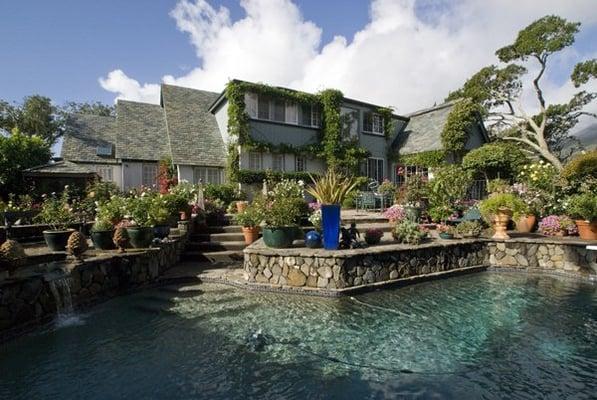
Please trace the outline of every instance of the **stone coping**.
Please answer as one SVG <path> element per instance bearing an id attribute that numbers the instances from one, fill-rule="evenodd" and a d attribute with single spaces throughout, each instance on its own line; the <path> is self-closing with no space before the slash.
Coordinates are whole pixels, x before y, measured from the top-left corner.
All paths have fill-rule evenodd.
<path id="1" fill-rule="evenodd" d="M 414 250 L 441 247 L 443 248 L 475 243 L 486 242 L 488 239 L 477 238 L 472 239 L 453 239 L 449 240 L 437 239 L 430 239 L 418 245 L 413 245 L 397 243 L 383 243 L 362 248 L 341 250 L 327 250 L 320 248 L 312 249 L 296 244 L 289 248 L 278 249 L 267 247 L 264 243 L 262 238 L 258 240 L 243 250 L 244 254 L 255 254 L 267 256 L 311 257 L 324 258 L 348 258 L 361 255 L 372 255 L 390 252 Z"/>
<path id="2" fill-rule="evenodd" d="M 485 269 L 489 272 L 510 273 L 521 273 L 531 275 L 537 275 L 539 276 L 546 275 L 582 282 L 592 283 L 597 285 L 597 276 L 592 274 L 587 274 L 542 268 L 520 268 L 512 267 L 494 266 L 490 266 Z"/>

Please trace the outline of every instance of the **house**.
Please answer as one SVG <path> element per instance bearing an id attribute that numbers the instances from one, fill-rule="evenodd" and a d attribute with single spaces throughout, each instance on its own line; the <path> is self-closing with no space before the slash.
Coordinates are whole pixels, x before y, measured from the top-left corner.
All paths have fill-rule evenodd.
<path id="1" fill-rule="evenodd" d="M 328 163 L 316 149 L 321 147 L 325 114 L 322 103 L 317 95 L 236 80 L 228 84 L 236 84 L 244 89 L 232 105 L 228 90 L 217 93 L 163 84 L 161 88 L 160 105 L 118 100 L 116 107 L 116 117 L 101 117 L 90 115 L 72 115 L 69 119 L 62 149 L 62 159 L 82 166 L 124 189 L 155 185 L 158 169 L 158 161 L 169 157 L 175 165 L 179 179 L 191 182 L 222 183 L 226 180 L 226 167 L 232 151 L 239 157 L 230 164 L 243 176 L 261 177 L 260 172 L 273 171 L 281 175 L 296 176 L 307 173 L 320 173 L 326 171 Z M 401 158 L 405 155 L 441 149 L 441 133 L 449 114 L 456 103 L 447 103 L 405 116 L 397 114 L 387 108 L 342 96 L 339 102 L 340 139 L 348 150 L 359 148 L 369 155 L 360 162 L 360 174 L 380 182 L 387 178 L 399 183 L 403 181 Z M 489 140 L 479 117 L 479 122 L 469 133 L 467 148 L 476 148 Z M 243 127 L 232 126 L 229 119 L 232 111 L 242 112 L 242 118 L 233 118 L 233 124 L 242 119 Z M 411 173 L 427 172 L 415 165 L 407 168 Z M 251 182 L 240 180 L 240 184 L 259 183 L 258 179 Z M 239 140 L 238 129 L 245 136 L 243 141 Z"/>

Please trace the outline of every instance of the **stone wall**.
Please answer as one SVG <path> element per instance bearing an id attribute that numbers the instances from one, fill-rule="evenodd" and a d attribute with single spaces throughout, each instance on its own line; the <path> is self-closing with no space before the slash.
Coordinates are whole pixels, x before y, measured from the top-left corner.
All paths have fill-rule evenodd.
<path id="1" fill-rule="evenodd" d="M 371 248 L 328 252 L 320 250 L 300 249 L 282 249 L 274 251 L 265 247 L 261 241 L 245 249 L 244 262 L 245 279 L 250 282 L 274 285 L 314 288 L 333 290 L 351 288 L 442 272 L 463 268 L 487 265 L 488 256 L 484 242 L 477 240 L 455 240 L 453 241 L 439 241 L 422 244 L 418 246 L 407 246 L 398 244 L 370 247 Z"/>
<path id="2" fill-rule="evenodd" d="M 551 240 L 547 238 L 520 238 L 501 242 L 488 242 L 487 245 L 490 256 L 489 265 L 496 268 L 539 270 L 581 275 L 597 275 L 597 266 L 596 261 L 597 253 L 586 249 L 587 243 L 583 241 L 565 240 Z"/>
<path id="3" fill-rule="evenodd" d="M 36 265 L 20 270 L 13 276 L 0 282 L 0 338 L 9 337 L 19 328 L 38 324 L 55 317 L 60 309 L 64 307 L 63 300 L 56 297 L 57 283 L 67 282 L 73 307 L 86 305 L 119 295 L 135 289 L 154 284 L 162 274 L 178 262 L 184 250 L 186 242 L 186 234 L 159 245 L 154 248 L 139 250 L 129 249 L 126 253 L 106 252 L 78 263 L 69 260 Z M 67 294 L 61 293 L 59 297 Z"/>

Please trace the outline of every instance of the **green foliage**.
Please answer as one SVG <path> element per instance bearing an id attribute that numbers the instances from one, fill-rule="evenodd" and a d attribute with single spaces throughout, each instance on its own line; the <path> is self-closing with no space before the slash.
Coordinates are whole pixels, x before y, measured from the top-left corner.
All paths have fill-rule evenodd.
<path id="1" fill-rule="evenodd" d="M 434 171 L 434 177 L 428 182 L 428 194 L 429 202 L 431 207 L 430 214 L 434 220 L 445 221 L 454 212 L 456 203 L 465 198 L 468 189 L 472 183 L 472 173 L 457 165 L 447 165 Z"/>
<path id="2" fill-rule="evenodd" d="M 253 204 L 259 211 L 263 217 L 265 225 L 271 227 L 294 226 L 305 213 L 307 205 L 303 197 L 303 192 L 302 185 L 295 181 L 287 180 L 283 180 L 273 186 L 273 187 L 265 196 L 261 195 L 254 199 Z"/>
<path id="3" fill-rule="evenodd" d="M 480 115 L 480 107 L 470 99 L 463 99 L 455 104 L 447 119 L 441 134 L 442 145 L 444 150 L 452 153 L 456 155 L 461 155 L 465 150 L 465 146 L 471 131 L 478 123 L 478 115 Z"/>
<path id="4" fill-rule="evenodd" d="M 313 196 L 320 204 L 342 204 L 348 194 L 356 188 L 357 182 L 351 177 L 346 177 L 332 169 L 328 169 L 325 175 L 317 179 L 311 178 L 314 184 L 313 186 L 308 188 L 307 192 Z"/>
<path id="5" fill-rule="evenodd" d="M 496 54 L 501 62 L 508 62 L 519 59 L 524 60 L 529 57 L 536 57 L 544 59 L 551 54 L 571 45 L 574 43 L 575 35 L 579 31 L 580 23 L 575 23 L 569 22 L 559 16 L 549 15 L 537 20 L 519 32 L 515 41 L 512 45 L 506 46 L 496 51 Z"/>
<path id="6" fill-rule="evenodd" d="M 265 180 L 269 182 L 278 182 L 285 179 L 295 180 L 310 181 L 310 174 L 306 172 L 284 172 L 265 170 L 267 171 L 240 170 L 238 172 L 239 182 L 246 184 L 261 184 Z"/>
<path id="7" fill-rule="evenodd" d="M 597 194 L 595 193 L 585 192 L 587 193 L 583 193 L 571 196 L 568 200 L 568 204 L 566 208 L 569 215 L 574 218 L 589 221 L 597 220 Z"/>
<path id="8" fill-rule="evenodd" d="M 109 220 L 99 219 L 94 222 L 94 223 L 91 229 L 93 232 L 110 231 L 113 229 L 113 225 Z"/>
<path id="9" fill-rule="evenodd" d="M 495 193 L 486 199 L 481 201 L 479 204 L 479 209 L 483 217 L 486 221 L 491 222 L 492 218 L 497 215 L 500 209 L 507 209 L 512 212 L 514 220 L 518 220 L 521 216 L 527 215 L 529 210 L 527 205 L 517 196 L 511 193 Z"/>
<path id="10" fill-rule="evenodd" d="M 384 135 L 386 139 L 390 139 L 395 129 L 395 126 L 393 116 L 393 109 L 390 105 L 390 107 L 381 107 L 377 109 L 377 113 L 381 115 L 383 119 L 384 131 Z"/>
<path id="11" fill-rule="evenodd" d="M 118 224 L 124 217 L 126 213 L 126 208 L 127 204 L 125 198 L 116 194 L 106 201 L 99 202 L 96 209 L 96 221 L 109 221 L 113 225 Z"/>
<path id="12" fill-rule="evenodd" d="M 510 191 L 510 187 L 509 182 L 503 179 L 498 178 L 492 180 L 488 182 L 487 187 L 487 191 L 490 193 L 506 193 Z"/>
<path id="13" fill-rule="evenodd" d="M 481 223 L 477 221 L 463 221 L 456 226 L 456 234 L 464 237 L 469 236 L 476 237 L 480 236 L 483 231 L 483 227 Z"/>
<path id="14" fill-rule="evenodd" d="M 116 117 L 116 111 L 114 105 L 108 105 L 97 101 L 95 102 L 87 102 L 79 103 L 70 101 L 66 103 L 62 110 L 62 112 L 68 115 L 69 114 L 77 113 L 78 114 L 88 114 L 100 116 L 111 117 Z"/>
<path id="15" fill-rule="evenodd" d="M 583 84 L 587 83 L 591 78 L 597 77 L 597 59 L 592 59 L 577 64 L 574 69 L 571 75 L 571 79 L 575 87 L 579 87 Z"/>
<path id="16" fill-rule="evenodd" d="M 499 177 L 510 180 L 516 177 L 522 166 L 529 161 L 527 157 L 518 146 L 512 143 L 502 142 L 492 142 L 484 145 L 467 153 L 463 158 L 462 163 L 463 168 L 471 172 L 476 176 L 482 175 L 487 180 Z"/>
<path id="17" fill-rule="evenodd" d="M 33 95 L 24 98 L 23 104 L 10 104 L 4 101 L 0 101 L 0 128 L 10 131 L 16 128 L 21 132 L 29 136 L 38 136 L 50 146 L 64 133 L 64 121 L 58 108 L 54 106 L 49 98 L 38 95 Z"/>
<path id="18" fill-rule="evenodd" d="M 139 227 L 151 227 L 155 225 L 155 220 L 152 214 L 152 207 L 154 207 L 153 202 L 154 196 L 146 193 L 141 194 L 143 195 L 131 197 L 125 199 L 125 208 L 126 216 L 132 219 L 133 224 Z"/>
<path id="19" fill-rule="evenodd" d="M 416 245 L 421 243 L 427 236 L 427 232 L 421 228 L 418 224 L 409 220 L 404 220 L 395 226 L 392 233 L 394 238 L 400 242 L 405 244 Z"/>
<path id="20" fill-rule="evenodd" d="M 422 152 L 403 155 L 399 155 L 398 161 L 400 164 L 410 166 L 433 167 L 437 167 L 446 163 L 445 159 L 446 157 L 444 150 L 431 150 Z"/>
<path id="21" fill-rule="evenodd" d="M 550 193 L 554 191 L 556 180 L 558 176 L 558 172 L 554 166 L 543 161 L 524 165 L 519 172 L 517 181 L 525 184 L 530 188 Z"/>
<path id="22" fill-rule="evenodd" d="M 428 188 L 427 181 L 420 175 L 411 175 L 408 179 L 403 191 L 401 194 L 401 200 L 404 204 L 409 205 L 416 206 L 420 205 L 423 199 L 427 197 L 428 193 Z"/>
<path id="23" fill-rule="evenodd" d="M 45 197 L 38 214 L 34 219 L 37 223 L 50 225 L 52 230 L 64 230 L 71 224 L 78 222 L 78 219 L 71 206 L 68 188 L 66 188 L 60 196 L 52 195 Z"/>
<path id="24" fill-rule="evenodd" d="M 264 216 L 261 208 L 254 204 L 247 207 L 244 212 L 240 213 L 235 216 L 236 223 L 244 227 L 254 227 L 259 225 L 263 220 Z"/>
<path id="25" fill-rule="evenodd" d="M 561 173 L 562 177 L 574 184 L 577 184 L 583 181 L 591 178 L 593 179 L 597 179 L 597 150 L 594 150 L 578 155 L 566 164 Z"/>
<path id="26" fill-rule="evenodd" d="M 13 129 L 12 133 L 6 137 L 0 134 L 0 196 L 5 198 L 10 193 L 23 193 L 27 190 L 22 175 L 22 170 L 36 166 L 48 163 L 51 157 L 50 147 L 40 136 L 28 136 L 22 133 L 17 129 Z"/>
<path id="27" fill-rule="evenodd" d="M 206 199 L 210 199 L 212 200 L 217 199 L 221 200 L 224 204 L 228 204 L 238 199 L 239 192 L 237 186 L 233 184 L 206 184 L 204 188 L 204 195 Z"/>

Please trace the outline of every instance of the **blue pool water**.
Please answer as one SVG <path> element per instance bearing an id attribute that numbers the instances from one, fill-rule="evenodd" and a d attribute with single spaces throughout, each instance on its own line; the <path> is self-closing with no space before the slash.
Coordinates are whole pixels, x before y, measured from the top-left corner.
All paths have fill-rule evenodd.
<path id="1" fill-rule="evenodd" d="M 391 398 L 470 399 L 592 398 L 597 392 L 597 287 L 589 284 L 520 274 L 480 273 L 346 298 L 331 299 L 249 292 L 222 285 L 202 284 L 182 297 L 169 287 L 150 290 L 104 303 L 88 313 L 62 321 L 42 331 L 2 345 L 0 352 L 0 399 L 258 399 L 372 399 Z M 247 345 L 247 336 L 259 329 L 268 339 L 261 352 Z"/>

